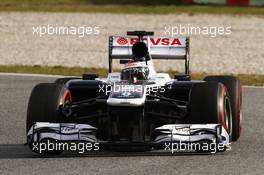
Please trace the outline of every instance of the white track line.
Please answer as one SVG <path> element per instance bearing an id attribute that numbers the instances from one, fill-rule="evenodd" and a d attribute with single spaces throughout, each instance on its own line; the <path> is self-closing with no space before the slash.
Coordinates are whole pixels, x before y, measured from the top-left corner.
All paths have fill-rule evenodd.
<path id="1" fill-rule="evenodd" d="M 254 88 L 259 89 L 260 88 L 264 88 L 264 86 L 255 86 L 243 85 L 243 88 Z"/>
<path id="2" fill-rule="evenodd" d="M 66 77 L 68 76 L 59 75 L 55 75 L 43 74 L 37 74 L 23 73 L 0 73 L 0 75 L 9 76 L 18 76 L 33 77 L 44 77 L 51 78 L 49 77 L 53 78 L 57 78 Z"/>
<path id="3" fill-rule="evenodd" d="M 9 76 L 18 76 L 33 77 L 40 77 L 55 78 L 69 77 L 73 77 L 71 76 L 56 75 L 42 74 L 37 74 L 21 73 L 0 73 L 0 75 Z M 264 86 L 253 86 L 243 85 L 244 88 L 264 88 Z"/>

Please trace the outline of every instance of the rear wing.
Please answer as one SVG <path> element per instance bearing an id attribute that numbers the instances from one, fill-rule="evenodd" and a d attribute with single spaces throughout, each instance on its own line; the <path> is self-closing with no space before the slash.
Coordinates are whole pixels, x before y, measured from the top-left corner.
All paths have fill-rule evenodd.
<path id="1" fill-rule="evenodd" d="M 143 41 L 144 42 L 145 42 L 148 47 L 149 54 L 152 59 L 157 59 L 180 60 L 185 60 L 185 73 L 189 75 L 189 39 L 188 37 L 182 38 L 170 37 L 172 38 L 164 37 L 144 36 Z M 110 36 L 109 39 L 109 72 L 112 72 L 112 60 L 115 59 L 129 60 L 132 56 L 132 48 L 133 44 L 140 40 L 139 39 L 139 38 L 135 36 L 128 36 L 124 37 L 120 36 Z"/>

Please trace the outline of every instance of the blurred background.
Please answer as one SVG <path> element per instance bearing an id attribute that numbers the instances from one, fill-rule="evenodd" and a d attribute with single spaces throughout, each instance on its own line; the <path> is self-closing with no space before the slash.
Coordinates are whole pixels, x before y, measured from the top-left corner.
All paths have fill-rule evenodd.
<path id="1" fill-rule="evenodd" d="M 143 30 L 154 31 L 156 35 L 167 36 L 166 29 L 170 28 L 189 27 L 205 28 L 209 29 L 230 28 L 229 34 L 218 34 L 214 36 L 202 33 L 194 33 L 174 34 L 175 37 L 191 36 L 191 71 L 198 79 L 207 74 L 232 74 L 239 75 L 246 84 L 264 85 L 264 79 L 264 15 L 264 0 L 258 0 L 145 0 L 18 0 L 0 0 L 0 72 L 18 72 L 72 75 L 78 75 L 84 72 L 91 71 L 96 72 L 103 76 L 107 75 L 108 57 L 108 35 L 125 35 L 127 30 Z M 81 37 L 77 35 L 70 35 L 46 34 L 42 36 L 36 34 L 34 29 L 47 26 L 73 28 L 89 27 L 90 33 Z M 183 64 L 179 62 L 172 62 L 164 60 L 156 62 L 156 70 L 161 71 L 168 71 L 172 74 L 183 71 Z M 115 69 L 121 69 L 117 65 Z"/>

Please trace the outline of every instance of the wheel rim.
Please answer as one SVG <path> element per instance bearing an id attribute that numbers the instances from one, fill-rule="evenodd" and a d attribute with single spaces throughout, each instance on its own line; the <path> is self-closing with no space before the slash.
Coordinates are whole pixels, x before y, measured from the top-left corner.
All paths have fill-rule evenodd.
<path id="1" fill-rule="evenodd" d="M 232 116 L 231 105 L 230 100 L 226 95 L 225 100 L 225 115 L 224 113 L 225 117 L 224 116 L 225 120 L 226 121 L 224 121 L 227 128 L 226 128 L 231 136 L 232 132 Z"/>
<path id="2" fill-rule="evenodd" d="M 221 108 L 220 106 L 221 110 L 221 121 L 223 128 L 225 128 L 226 131 L 231 137 L 232 133 L 232 114 L 230 98 L 228 97 L 227 90 L 226 88 L 223 88 L 221 94 Z"/>

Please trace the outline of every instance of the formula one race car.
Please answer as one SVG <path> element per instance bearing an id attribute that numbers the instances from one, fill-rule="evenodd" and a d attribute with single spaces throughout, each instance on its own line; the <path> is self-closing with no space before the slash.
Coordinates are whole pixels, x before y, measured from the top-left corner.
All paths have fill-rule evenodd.
<path id="1" fill-rule="evenodd" d="M 222 149 L 217 147 L 216 151 L 224 151 L 230 148 L 231 141 L 237 141 L 241 132 L 241 85 L 239 79 L 233 76 L 208 76 L 203 81 L 191 80 L 189 72 L 189 38 L 180 38 L 154 37 L 154 32 L 138 31 L 128 32 L 126 37 L 109 36 L 109 73 L 107 78 L 100 78 L 95 74 L 85 74 L 81 77 L 73 77 L 59 78 L 53 83 L 43 83 L 36 85 L 32 91 L 28 104 L 27 119 L 27 141 L 32 151 L 39 153 L 60 153 L 64 150 L 48 150 L 47 146 L 42 152 L 36 147 L 42 143 L 92 143 L 99 150 L 109 149 L 114 150 L 130 149 L 135 150 L 171 150 L 175 144 L 181 143 L 180 149 L 183 143 L 190 145 L 191 151 L 209 151 L 202 147 L 205 143 L 218 145 L 222 144 Z M 185 60 L 185 74 L 177 75 L 172 78 L 166 73 L 157 73 L 154 68 L 152 59 Z M 120 72 L 112 72 L 112 60 L 117 58 L 124 67 Z"/>

